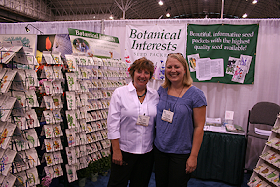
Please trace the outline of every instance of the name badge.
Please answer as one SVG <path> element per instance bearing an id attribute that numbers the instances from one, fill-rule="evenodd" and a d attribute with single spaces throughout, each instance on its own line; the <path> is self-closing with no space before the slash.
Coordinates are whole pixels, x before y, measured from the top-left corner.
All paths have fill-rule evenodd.
<path id="1" fill-rule="evenodd" d="M 143 126 L 148 126 L 150 117 L 148 116 L 143 115 L 139 115 L 137 121 L 137 123 L 135 124 Z"/>
<path id="2" fill-rule="evenodd" d="M 164 121 L 166 121 L 170 123 L 172 123 L 174 113 L 172 111 L 166 110 L 164 108 L 161 119 Z"/>

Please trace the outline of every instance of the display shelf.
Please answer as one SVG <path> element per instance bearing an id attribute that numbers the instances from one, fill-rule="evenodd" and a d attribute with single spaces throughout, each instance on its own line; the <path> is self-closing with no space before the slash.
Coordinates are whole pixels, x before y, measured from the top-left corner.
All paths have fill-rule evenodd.
<path id="1" fill-rule="evenodd" d="M 268 139 L 258 161 L 256 166 L 253 170 L 252 176 L 247 184 L 251 187 L 260 186 L 280 186 L 280 132 L 280 114 L 278 114 L 277 118 L 274 125 L 272 129 L 272 132 Z"/>

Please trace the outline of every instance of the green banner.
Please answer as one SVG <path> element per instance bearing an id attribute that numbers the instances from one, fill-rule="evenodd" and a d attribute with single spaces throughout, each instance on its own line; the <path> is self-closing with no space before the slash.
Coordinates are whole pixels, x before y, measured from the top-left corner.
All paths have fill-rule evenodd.
<path id="1" fill-rule="evenodd" d="M 254 73 L 256 50 L 258 30 L 258 24 L 246 25 L 230 25 L 226 24 L 208 25 L 197 25 L 191 24 L 187 26 L 187 58 L 189 65 L 192 78 L 196 82 L 206 81 L 207 82 L 215 82 L 231 84 L 235 84 L 239 83 L 244 84 L 253 84 L 254 80 Z"/>

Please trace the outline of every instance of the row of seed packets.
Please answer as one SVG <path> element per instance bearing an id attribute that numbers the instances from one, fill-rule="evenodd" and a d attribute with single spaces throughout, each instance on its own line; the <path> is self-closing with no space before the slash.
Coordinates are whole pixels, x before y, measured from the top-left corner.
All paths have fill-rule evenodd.
<path id="1" fill-rule="evenodd" d="M 42 58 L 42 59 L 41 63 L 44 64 L 63 64 L 63 62 L 61 58 L 61 52 L 49 51 L 43 51 Z"/>
<path id="2" fill-rule="evenodd" d="M 44 66 L 42 71 L 41 76 L 40 78 L 53 79 L 63 79 L 62 68 L 62 66 Z"/>
<path id="3" fill-rule="evenodd" d="M 253 170 L 257 173 L 268 180 L 269 181 L 276 185 L 277 186 L 279 186 L 280 183 L 279 178 L 280 174 L 279 176 L 279 171 L 269 165 L 264 162 L 263 163 L 258 165 L 258 166 Z"/>
<path id="4" fill-rule="evenodd" d="M 67 110 L 65 111 L 68 127 L 69 129 L 74 128 L 80 128 L 85 129 L 86 125 L 84 124 L 87 122 L 99 121 L 98 120 L 106 119 L 108 114 L 107 111 L 108 110 L 102 110 L 92 111 L 89 113 L 84 110 L 85 107 L 82 107 L 82 108 L 74 110 Z M 96 127 L 91 127 L 94 128 Z"/>
<path id="5" fill-rule="evenodd" d="M 39 107 L 39 105 L 35 91 L 36 90 L 26 90 L 24 91 L 12 91 L 12 96 L 16 98 L 21 106 L 24 107 L 29 107 L 27 108 L 35 107 Z"/>
<path id="6" fill-rule="evenodd" d="M 17 157 L 15 158 L 14 169 L 14 173 L 17 173 L 28 169 L 33 168 L 41 164 L 39 159 L 38 156 L 37 152 L 35 148 L 31 148 L 31 149 L 20 151 L 17 152 L 17 153 L 19 156 L 18 160 Z"/>
<path id="7" fill-rule="evenodd" d="M 28 109 L 30 110 L 26 110 L 24 116 L 14 116 L 14 119 L 15 123 L 20 130 L 23 130 L 30 129 L 35 127 L 39 127 L 40 126 L 39 121 L 37 117 L 37 115 L 34 109 Z"/>
<path id="8" fill-rule="evenodd" d="M 87 111 L 90 110 L 94 110 L 105 109 L 109 107 L 110 101 L 109 97 L 108 97 L 105 99 L 97 100 L 96 98 L 100 96 L 97 96 L 96 92 L 90 92 L 81 94 L 77 94 L 74 92 L 66 92 L 67 109 L 70 110 L 72 110 L 83 107 L 86 107 Z M 104 95 L 108 96 L 109 94 L 111 97 L 112 92 L 110 91 L 104 91 L 103 94 Z M 102 94 L 102 92 L 98 92 L 100 93 Z M 94 94 L 96 95 L 93 95 Z"/>
<path id="9" fill-rule="evenodd" d="M 59 95 L 47 96 L 43 96 L 42 102 L 40 107 L 44 107 L 48 110 L 52 110 L 59 109 L 63 108 L 63 104 L 61 98 L 61 94 L 57 94 Z"/>
<path id="10" fill-rule="evenodd" d="M 95 142 L 109 138 L 107 136 L 107 130 L 98 131 L 89 133 L 84 132 L 76 133 L 75 129 L 66 129 L 65 131 L 67 139 L 68 145 L 69 147 L 73 147 L 73 146 L 89 144 Z M 47 140 L 49 139 L 44 139 Z"/>
<path id="11" fill-rule="evenodd" d="M 78 65 L 85 66 L 105 66 L 121 68 L 127 68 L 127 66 L 125 62 L 119 60 L 111 59 L 103 59 L 95 57 L 80 56 L 73 54 L 75 55 L 70 55 L 66 54 L 65 56 L 69 71 L 77 71 L 77 69 Z"/>
<path id="12" fill-rule="evenodd" d="M 26 88 L 34 87 L 35 86 L 39 86 L 39 85 L 36 73 L 34 70 L 26 69 L 28 70 L 22 70 L 16 69 L 18 70 L 14 70 L 7 68 L 4 68 L 0 69 L 0 76 L 1 84 L 0 82 L 1 88 L 1 93 L 7 93 L 11 87 L 13 89 L 11 90 L 22 91 Z"/>
<path id="13" fill-rule="evenodd" d="M 96 77 L 94 78 L 100 77 L 98 78 L 107 77 L 123 77 L 123 78 L 127 77 L 127 75 L 125 70 L 121 70 L 115 71 L 117 70 L 103 69 L 96 69 L 91 67 L 93 66 L 82 66 L 77 68 L 78 70 L 79 71 L 75 71 L 75 74 L 78 79 L 90 79 Z"/>
<path id="14" fill-rule="evenodd" d="M 40 144 L 39 139 L 35 130 L 36 129 L 30 129 L 20 132 L 23 134 L 17 135 L 14 139 L 12 146 L 13 150 L 22 151 L 22 150 L 26 150 L 32 148 L 34 148 L 40 146 Z"/>
<path id="15" fill-rule="evenodd" d="M 267 145 L 276 149 L 280 150 L 280 139 L 276 137 L 275 137 L 273 138 L 272 138 L 266 142 L 266 146 Z"/>
<path id="16" fill-rule="evenodd" d="M 260 159 L 261 158 L 271 164 L 277 167 L 280 167 L 280 155 L 274 151 L 270 149 L 269 149 L 265 151 L 260 155 Z"/>
<path id="17" fill-rule="evenodd" d="M 63 122 L 62 115 L 61 117 L 60 109 L 56 110 L 47 110 L 43 111 L 43 116 L 42 114 L 41 122 L 46 122 L 46 124 L 56 124 L 62 122 Z M 61 134 L 61 131 L 57 131 L 53 133 L 57 133 Z M 59 128 L 58 130 L 60 130 Z"/>
<path id="18" fill-rule="evenodd" d="M 119 87 L 127 84 L 125 80 L 117 80 L 119 81 L 113 80 L 94 79 L 88 80 L 79 80 L 74 73 L 66 73 L 66 77 L 68 88 L 69 91 L 86 92 L 87 92 L 92 88 L 102 88 Z"/>
<path id="19" fill-rule="evenodd" d="M 10 43 L 3 43 L 3 46 L 0 47 L 0 63 L 6 64 L 10 62 L 16 54 L 22 47 L 22 44 L 17 46 L 12 46 L 12 44 Z"/>
<path id="20" fill-rule="evenodd" d="M 43 93 L 45 93 L 47 95 L 53 95 L 62 94 L 63 92 L 62 86 L 61 85 L 61 81 L 59 80 L 54 80 L 50 81 L 44 80 L 43 82 L 43 86 L 39 87 L 41 88 L 40 92 Z"/>
<path id="21" fill-rule="evenodd" d="M 89 160 L 95 161 L 102 157 L 109 156 L 110 152 L 110 148 L 109 150 L 108 146 L 105 148 L 103 148 L 101 146 L 99 142 L 99 148 L 97 144 L 98 143 L 92 143 L 88 145 L 77 146 L 73 147 L 66 147 L 66 153 L 69 166 L 70 165 L 72 165 L 78 163 L 78 159 L 85 156 L 90 155 L 91 159 Z"/>
<path id="22" fill-rule="evenodd" d="M 38 174 L 37 168 L 35 166 L 34 168 L 28 169 L 24 171 L 22 171 L 18 173 L 14 174 L 15 175 L 17 180 L 15 182 L 15 186 L 24 186 L 28 187 L 35 186 L 39 184 L 40 184 L 40 180 Z"/>
<path id="23" fill-rule="evenodd" d="M 46 176 L 50 177 L 51 179 L 56 178 L 64 175 L 63 174 L 62 168 L 60 164 L 57 165 L 51 166 L 46 166 L 45 165 L 44 170 L 46 174 Z"/>

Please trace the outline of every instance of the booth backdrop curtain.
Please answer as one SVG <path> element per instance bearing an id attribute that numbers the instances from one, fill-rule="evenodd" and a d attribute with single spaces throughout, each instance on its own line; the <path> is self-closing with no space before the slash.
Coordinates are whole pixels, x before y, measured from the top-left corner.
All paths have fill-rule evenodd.
<path id="1" fill-rule="evenodd" d="M 30 22 L 45 34 L 63 34 L 68 33 L 68 28 L 81 29 L 101 33 L 104 27 L 104 34 L 118 37 L 121 45 L 121 57 L 124 58 L 124 52 L 126 25 L 128 24 L 143 25 L 166 24 L 172 25 L 173 24 L 234 24 L 238 25 L 251 24 L 259 24 L 259 30 L 257 44 L 255 67 L 255 82 L 251 85 L 214 83 L 196 82 L 193 84 L 202 90 L 205 94 L 208 102 L 207 111 L 207 117 L 219 117 L 223 118 L 226 110 L 234 111 L 234 123 L 239 125 L 246 129 L 248 113 L 252 106 L 258 102 L 265 101 L 272 102 L 280 105 L 280 54 L 279 50 L 280 46 L 280 19 L 174 19 L 154 20 L 133 20 L 91 21 L 76 21 L 54 22 Z M 29 23 L 2 23 L 0 26 L 0 34 L 27 34 L 24 27 Z M 162 81 L 154 80 L 148 84 L 156 90 L 162 83 Z M 255 146 L 251 152 L 258 151 L 258 152 L 263 149 L 263 145 L 259 146 Z M 30 28 L 30 34 L 40 34 L 37 30 Z M 245 162 L 252 168 L 256 163 Z M 258 156 L 259 152 L 254 154 Z"/>

